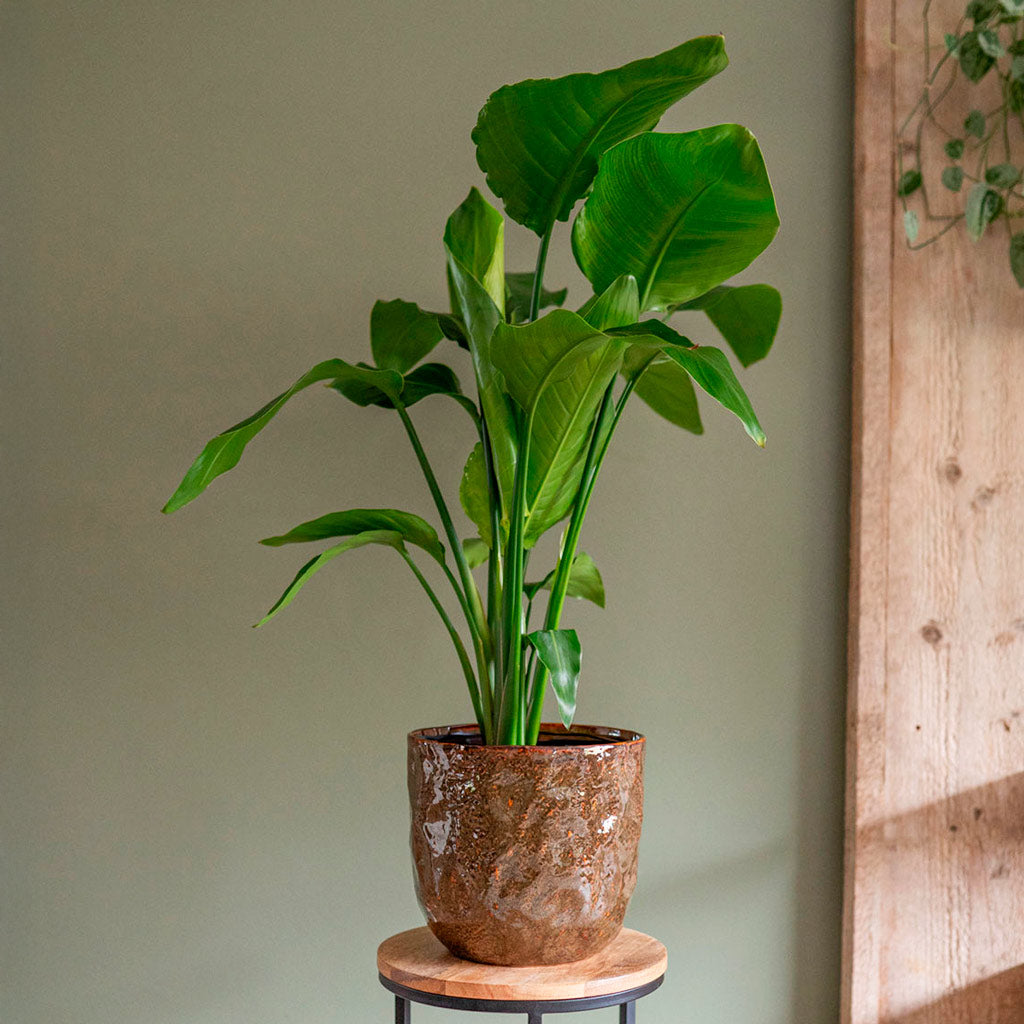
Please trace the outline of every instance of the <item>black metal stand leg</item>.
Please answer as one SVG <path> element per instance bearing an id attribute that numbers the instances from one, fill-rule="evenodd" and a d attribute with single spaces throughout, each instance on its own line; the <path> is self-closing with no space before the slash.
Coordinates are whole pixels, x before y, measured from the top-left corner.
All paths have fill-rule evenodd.
<path id="1" fill-rule="evenodd" d="M 542 1024 L 542 1016 L 540 1012 L 531 1010 L 532 1011 L 528 1011 L 528 1024 Z"/>
<path id="2" fill-rule="evenodd" d="M 411 1002 L 403 997 L 396 995 L 395 1000 L 395 1024 L 411 1024 Z"/>
<path id="3" fill-rule="evenodd" d="M 635 1024 L 636 1020 L 636 1004 L 634 1000 L 626 1003 L 620 1004 L 620 1013 L 619 1018 L 620 1024 Z"/>

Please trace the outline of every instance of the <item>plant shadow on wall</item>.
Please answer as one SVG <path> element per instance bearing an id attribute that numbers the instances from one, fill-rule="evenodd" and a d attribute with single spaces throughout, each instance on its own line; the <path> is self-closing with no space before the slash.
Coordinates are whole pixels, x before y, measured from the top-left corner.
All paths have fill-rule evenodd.
<path id="1" fill-rule="evenodd" d="M 923 10 L 923 89 L 918 101 L 897 130 L 898 175 L 897 192 L 903 206 L 905 235 L 910 249 L 926 248 L 962 222 L 975 244 L 992 228 L 1000 225 L 1007 234 L 1009 268 L 1019 287 L 1024 288 L 1024 131 L 1024 0 L 971 0 L 958 22 L 946 31 L 941 46 L 932 41 L 931 0 L 926 0 Z M 933 232 L 919 241 L 921 222 L 918 208 Z"/>
<path id="2" fill-rule="evenodd" d="M 1021 946 L 1007 937 L 1016 934 L 1024 908 L 1012 895 L 1024 865 L 1024 771 L 894 817 L 862 826 L 857 841 L 862 856 L 886 858 L 886 852 L 898 847 L 900 855 L 900 904 L 892 910 L 924 927 L 939 941 L 956 941 L 965 983 L 926 1005 L 890 1012 L 882 1018 L 882 1024 L 931 1024 L 948 1021 L 983 1021 L 987 1024 L 1020 1024 L 1024 1017 L 1024 963 L 1012 962 L 1018 958 L 998 949 L 1001 940 L 1008 949 Z M 956 939 L 941 939 L 955 928 L 946 907 L 935 906 L 926 882 L 938 871 L 951 872 L 972 901 L 966 935 L 958 924 Z M 913 965 L 901 964 L 890 966 L 891 970 L 912 970 Z M 987 962 L 978 951 L 987 950 Z"/>
<path id="3" fill-rule="evenodd" d="M 252 416 L 210 440 L 163 510 L 180 510 L 238 462 L 246 446 L 294 395 L 319 382 L 358 406 L 392 410 L 404 427 L 436 509 L 436 525 L 411 512 L 382 507 L 332 511 L 262 541 L 269 546 L 331 542 L 303 565 L 259 626 L 286 609 L 313 575 L 342 555 L 365 546 L 389 547 L 407 564 L 448 634 L 470 697 L 475 725 L 422 729 L 409 737 L 409 783 L 417 892 L 434 934 L 459 956 L 499 964 L 557 963 L 582 959 L 616 937 L 635 881 L 642 810 L 643 736 L 621 729 L 574 725 L 582 657 L 580 638 L 560 621 L 569 596 L 604 604 L 603 582 L 595 561 L 579 547 L 582 528 L 605 456 L 629 400 L 634 394 L 671 422 L 697 435 L 703 431 L 696 395 L 698 388 L 736 416 L 751 440 L 763 447 L 766 436 L 725 352 L 685 337 L 666 322 L 678 311 L 700 311 L 745 367 L 767 356 L 782 312 L 779 293 L 765 284 L 727 284 L 768 246 L 779 228 L 774 197 L 758 143 L 744 127 L 729 123 L 677 134 L 652 131 L 666 110 L 727 67 L 723 39 L 708 35 L 614 70 L 506 85 L 488 97 L 472 133 L 479 165 L 510 218 L 536 233 L 539 242 L 533 271 L 505 272 L 503 216 L 474 188 L 447 221 L 443 239 L 450 308 L 436 313 L 401 299 L 376 303 L 370 315 L 370 363 L 333 358 L 317 364 Z M 457 496 L 476 536 L 462 538 L 413 420 L 416 404 L 429 397 L 448 401 L 453 421 L 474 435 Z M 568 291 L 545 288 L 544 271 L 555 227 L 583 200 L 571 230 L 572 255 L 594 290 L 573 312 L 565 307 Z M 555 564 L 535 570 L 530 557 L 542 535 L 562 528 Z M 474 395 L 467 395 L 449 362 L 425 361 L 444 342 L 473 378 Z M 549 685 L 557 702 L 561 726 L 540 721 Z"/>

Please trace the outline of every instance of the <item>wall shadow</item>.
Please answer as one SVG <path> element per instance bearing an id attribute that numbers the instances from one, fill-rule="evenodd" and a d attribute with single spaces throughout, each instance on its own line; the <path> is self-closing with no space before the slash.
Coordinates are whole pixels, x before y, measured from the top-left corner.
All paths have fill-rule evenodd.
<path id="1" fill-rule="evenodd" d="M 882 929 L 883 971 L 891 980 L 885 986 L 891 995 L 906 964 L 922 957 L 934 989 L 939 986 L 941 965 L 927 960 L 937 947 L 936 937 L 951 936 L 951 949 L 959 949 L 957 969 L 973 980 L 917 1008 L 881 1016 L 881 1024 L 1024 1024 L 1024 772 L 1019 772 L 902 814 L 867 823 L 857 830 L 856 855 L 873 864 L 871 881 L 890 903 L 876 924 Z M 952 953 L 942 953 L 946 963 Z"/>
<path id="2" fill-rule="evenodd" d="M 884 1017 L 881 1024 L 1024 1024 L 1024 963 L 951 993 L 934 1002 L 905 1014 Z"/>

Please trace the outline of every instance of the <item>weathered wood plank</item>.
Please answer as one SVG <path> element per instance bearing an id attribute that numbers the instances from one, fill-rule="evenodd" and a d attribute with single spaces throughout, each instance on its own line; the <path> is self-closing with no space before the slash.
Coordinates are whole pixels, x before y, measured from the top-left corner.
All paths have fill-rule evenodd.
<path id="1" fill-rule="evenodd" d="M 849 1024 L 1019 1024 L 1024 1020 L 1024 498 L 1024 299 L 1007 272 L 1004 235 L 974 247 L 957 231 L 926 251 L 910 254 L 902 243 L 901 209 L 892 199 L 895 174 L 893 127 L 911 108 L 921 88 L 921 6 L 919 0 L 858 0 L 856 153 L 854 417 L 846 905 L 844 920 L 843 1022 Z M 931 7 L 940 47 L 942 26 L 956 23 L 963 5 L 942 0 Z"/>

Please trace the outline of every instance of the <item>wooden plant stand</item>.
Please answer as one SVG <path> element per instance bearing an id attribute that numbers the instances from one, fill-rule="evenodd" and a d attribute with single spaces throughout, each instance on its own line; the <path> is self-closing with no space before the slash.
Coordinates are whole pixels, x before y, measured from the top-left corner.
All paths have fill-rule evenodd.
<path id="1" fill-rule="evenodd" d="M 455 958 L 424 926 L 394 935 L 379 946 L 377 958 L 380 983 L 395 995 L 395 1024 L 410 1024 L 412 1002 L 456 1010 L 527 1014 L 529 1024 L 541 1024 L 542 1015 L 620 1006 L 619 1024 L 635 1024 L 635 1001 L 658 988 L 663 980 L 668 957 L 665 948 L 657 939 L 627 928 L 606 948 L 590 958 L 561 966 L 505 967 L 480 964 Z"/>

